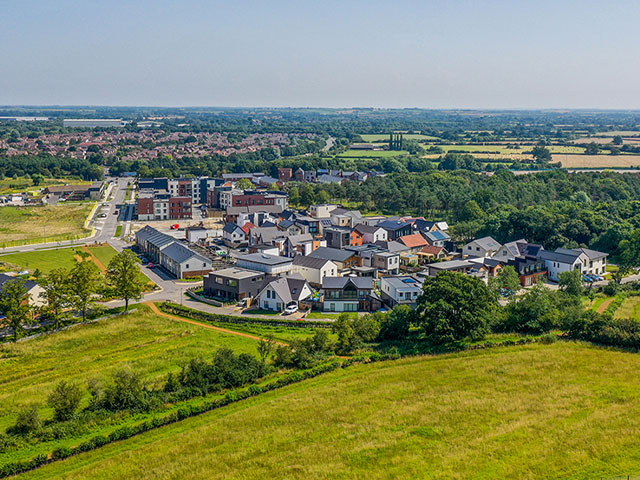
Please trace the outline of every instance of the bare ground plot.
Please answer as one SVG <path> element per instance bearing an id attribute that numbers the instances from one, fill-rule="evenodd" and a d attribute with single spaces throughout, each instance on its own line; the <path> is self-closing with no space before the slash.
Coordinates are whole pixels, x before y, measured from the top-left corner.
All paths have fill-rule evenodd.
<path id="1" fill-rule="evenodd" d="M 553 162 L 561 162 L 562 167 L 567 168 L 611 168 L 618 167 L 627 168 L 640 166 L 640 155 L 580 155 L 558 154 L 552 154 Z"/>
<path id="2" fill-rule="evenodd" d="M 602 144 L 609 144 L 613 142 L 613 137 L 583 137 L 574 140 L 571 142 L 578 144 L 587 144 L 591 143 Z M 640 137 L 622 137 L 624 144 L 631 144 L 635 145 L 640 144 Z"/>

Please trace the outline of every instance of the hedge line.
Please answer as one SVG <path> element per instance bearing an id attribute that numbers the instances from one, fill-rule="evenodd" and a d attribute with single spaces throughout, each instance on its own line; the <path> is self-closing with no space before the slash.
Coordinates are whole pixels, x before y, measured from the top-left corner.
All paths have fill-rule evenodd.
<path id="1" fill-rule="evenodd" d="M 258 324 L 272 326 L 281 326 L 303 328 L 330 328 L 333 322 L 323 321 L 289 320 L 283 319 L 275 320 L 252 317 L 243 317 L 205 312 L 180 305 L 170 302 L 164 302 L 159 305 L 159 309 L 163 312 L 208 322 L 221 322 L 239 324 Z"/>
<path id="2" fill-rule="evenodd" d="M 252 385 L 247 388 L 229 391 L 224 397 L 196 405 L 186 405 L 168 415 L 154 417 L 136 425 L 126 425 L 116 430 L 107 436 L 103 435 L 97 435 L 74 447 L 61 447 L 48 454 L 41 454 L 29 460 L 10 463 L 0 466 L 0 478 L 3 478 L 32 470 L 55 461 L 65 459 L 76 454 L 90 451 L 119 440 L 124 440 L 153 429 L 171 424 L 184 419 L 205 413 L 248 398 L 320 375 L 337 369 L 342 366 L 342 362 L 335 360 L 307 370 L 293 372 L 285 376 L 264 385 Z"/>

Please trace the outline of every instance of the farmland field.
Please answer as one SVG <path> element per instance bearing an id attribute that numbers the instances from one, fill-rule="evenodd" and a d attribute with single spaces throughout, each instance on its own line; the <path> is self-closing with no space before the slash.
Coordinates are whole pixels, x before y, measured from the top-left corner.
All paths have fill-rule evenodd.
<path id="1" fill-rule="evenodd" d="M 627 168 L 640 166 L 640 155 L 580 155 L 552 154 L 553 162 L 561 162 L 563 168 L 568 168 Z"/>
<path id="2" fill-rule="evenodd" d="M 374 158 L 387 157 L 404 156 L 409 153 L 406 151 L 400 151 L 378 150 L 348 150 L 338 155 L 339 157 L 348 158 Z"/>
<path id="3" fill-rule="evenodd" d="M 17 411 L 20 407 L 30 403 L 45 403 L 46 397 L 56 383 L 63 379 L 85 383 L 89 378 L 106 379 L 112 371 L 127 365 L 139 372 L 148 380 L 156 380 L 170 372 L 179 370 L 183 362 L 198 356 L 209 357 L 217 348 L 227 347 L 239 352 L 256 353 L 256 344 L 254 340 L 182 323 L 153 314 L 143 307 L 129 314 L 89 324 L 76 326 L 64 331 L 15 344 L 2 344 L 0 350 L 0 432 L 14 422 Z M 51 417 L 51 412 L 43 406 L 40 411 L 44 417 Z"/>
<path id="4" fill-rule="evenodd" d="M 94 205 L 93 203 L 82 203 L 53 206 L 36 206 L 18 207 L 6 206 L 0 208 L 0 248 L 4 242 L 35 241 L 45 238 L 49 241 L 63 240 L 73 236 L 79 237 L 89 234 L 90 230 L 84 228 L 84 224 Z"/>
<path id="5" fill-rule="evenodd" d="M 360 137 L 366 142 L 385 142 L 389 140 L 389 134 L 361 134 Z M 407 140 L 430 141 L 439 140 L 439 138 L 433 136 L 418 134 L 403 134 L 403 138 Z"/>
<path id="6" fill-rule="evenodd" d="M 265 394 L 46 466 L 19 477 L 27 479 L 99 479 L 178 478 L 187 480 L 225 478 L 408 478 L 460 479 L 619 478 L 640 473 L 640 447 L 637 441 L 640 430 L 640 355 L 599 348 L 577 343 L 563 343 L 514 347 L 355 366 Z"/>
<path id="7" fill-rule="evenodd" d="M 83 180 L 46 178 L 38 186 L 34 186 L 31 178 L 23 177 L 19 177 L 15 179 L 11 178 L 5 178 L 0 181 L 0 194 L 16 193 L 37 191 L 42 188 L 47 186 L 71 184 L 87 184 L 91 182 L 81 181 Z"/>

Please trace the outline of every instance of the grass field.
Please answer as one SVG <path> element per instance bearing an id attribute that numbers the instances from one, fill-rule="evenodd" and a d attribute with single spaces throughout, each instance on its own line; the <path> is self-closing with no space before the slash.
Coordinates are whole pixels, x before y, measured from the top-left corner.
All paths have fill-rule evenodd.
<path id="1" fill-rule="evenodd" d="M 406 151 L 373 150 L 348 150 L 344 152 L 339 154 L 338 157 L 349 158 L 387 158 L 399 156 L 404 156 L 409 153 Z"/>
<path id="2" fill-rule="evenodd" d="M 615 317 L 620 318 L 632 318 L 636 320 L 640 320 L 640 297 L 636 296 L 629 296 L 622 302 L 621 306 L 617 309 L 615 313 Z"/>
<path id="3" fill-rule="evenodd" d="M 34 186 L 31 178 L 20 177 L 16 179 L 8 178 L 0 180 L 0 194 L 19 193 L 26 191 L 32 192 L 33 191 L 37 191 L 42 188 L 48 186 L 70 184 L 87 184 L 91 182 L 74 179 L 65 179 L 47 178 L 41 182 L 38 186 Z"/>
<path id="4" fill-rule="evenodd" d="M 127 365 L 139 372 L 148 380 L 156 380 L 172 371 L 178 371 L 183 362 L 198 356 L 209 357 L 219 347 L 228 347 L 238 352 L 256 353 L 256 344 L 254 340 L 182 323 L 152 314 L 146 308 L 142 307 L 128 315 L 100 321 L 92 324 L 79 325 L 64 331 L 15 344 L 2 344 L 0 348 L 0 432 L 13 423 L 18 409 L 33 402 L 44 403 L 53 386 L 63 378 L 83 383 L 90 378 L 106 379 L 112 371 Z M 41 412 L 46 419 L 52 415 L 49 409 L 42 407 Z"/>
<path id="5" fill-rule="evenodd" d="M 619 168 L 640 166 L 640 155 L 587 155 L 553 154 L 552 157 L 554 162 L 561 162 L 563 168 L 600 168 L 617 167 Z"/>
<path id="6" fill-rule="evenodd" d="M 17 207 L 6 206 L 0 208 L 0 217 L 2 221 L 0 225 L 0 247 L 3 242 L 11 242 L 36 240 L 45 238 L 49 241 L 62 240 L 70 236 L 89 235 L 89 230 L 84 228 L 84 224 L 94 204 L 90 203 L 72 204 L 53 206 L 39 206 Z"/>
<path id="7" fill-rule="evenodd" d="M 360 137 L 366 142 L 388 142 L 389 138 L 389 134 L 361 134 Z M 418 134 L 403 134 L 403 138 L 407 140 L 430 141 L 435 141 L 440 139 L 433 136 Z"/>
<path id="8" fill-rule="evenodd" d="M 0 263 L 5 263 L 27 269 L 33 273 L 37 268 L 41 273 L 46 273 L 55 268 L 62 268 L 71 269 L 75 264 L 77 260 L 76 255 L 82 250 L 81 247 L 69 247 L 71 248 L 49 249 L 0 255 Z M 88 248 L 106 267 L 111 258 L 117 253 L 110 245 Z"/>
<path id="9" fill-rule="evenodd" d="M 351 367 L 272 392 L 38 469 L 19 478 L 29 479 L 125 479 L 320 478 L 324 479 L 389 478 L 474 479 L 516 478 L 521 479 L 560 478 L 566 479 L 619 478 L 640 473 L 640 375 L 640 355 L 563 342 L 554 344 L 504 348 L 435 357 L 425 357 Z"/>

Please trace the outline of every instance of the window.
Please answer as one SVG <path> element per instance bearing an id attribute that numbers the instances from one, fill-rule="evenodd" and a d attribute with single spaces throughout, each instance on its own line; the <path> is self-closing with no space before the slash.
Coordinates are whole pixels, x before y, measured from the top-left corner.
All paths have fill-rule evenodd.
<path id="1" fill-rule="evenodd" d="M 188 269 L 189 268 L 189 264 L 186 264 L 186 268 Z"/>

